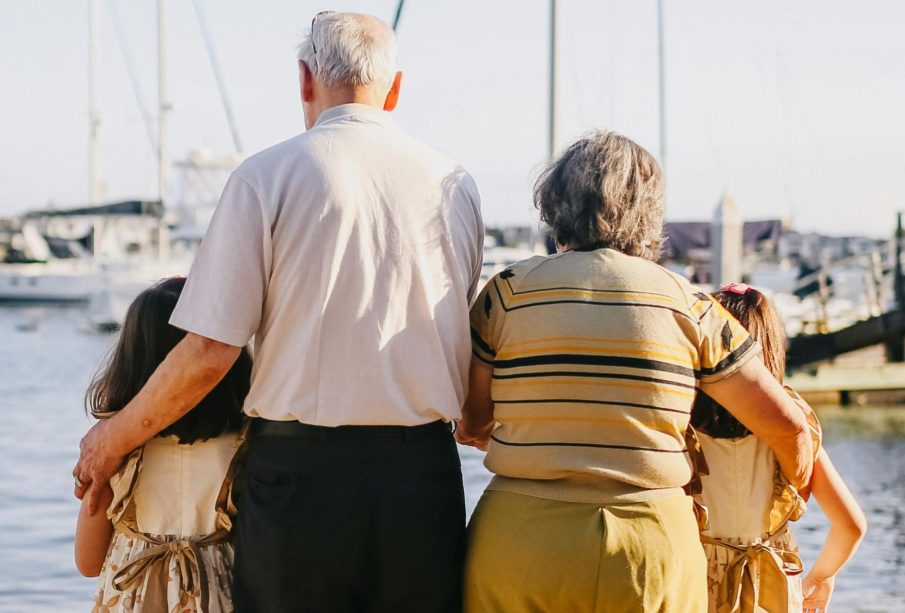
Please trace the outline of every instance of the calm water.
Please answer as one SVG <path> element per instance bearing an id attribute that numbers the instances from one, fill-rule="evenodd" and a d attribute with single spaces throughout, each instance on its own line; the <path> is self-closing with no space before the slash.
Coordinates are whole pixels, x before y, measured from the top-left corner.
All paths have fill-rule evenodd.
<path id="1" fill-rule="evenodd" d="M 72 564 L 72 534 L 78 507 L 72 495 L 71 469 L 77 456 L 78 441 L 90 423 L 81 410 L 81 396 L 90 376 L 113 337 L 83 331 L 84 312 L 79 308 L 31 309 L 0 307 L 0 547 L 0 611 L 87 611 L 95 581 L 79 577 Z M 867 612 L 905 611 L 905 407 L 897 409 L 826 410 L 821 413 L 827 436 L 826 447 L 842 475 L 856 493 L 869 519 L 869 534 L 857 554 L 837 580 L 837 590 L 831 610 Z M 828 528 L 816 503 L 797 529 L 806 565 L 814 560 Z M 465 448 L 462 453 L 469 513 L 489 478 L 481 465 L 480 453 Z M 36 330 L 20 329 L 36 325 Z"/>

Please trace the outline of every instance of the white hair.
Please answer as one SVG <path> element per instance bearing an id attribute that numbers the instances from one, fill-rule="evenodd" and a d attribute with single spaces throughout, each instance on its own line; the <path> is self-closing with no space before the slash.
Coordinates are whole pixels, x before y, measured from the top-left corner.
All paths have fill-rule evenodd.
<path id="1" fill-rule="evenodd" d="M 318 14 L 312 29 L 298 47 L 298 59 L 305 62 L 317 80 L 328 86 L 369 86 L 378 89 L 389 89 L 395 77 L 397 46 L 394 32 L 389 26 L 377 18 L 369 15 L 345 12 L 328 12 Z"/>

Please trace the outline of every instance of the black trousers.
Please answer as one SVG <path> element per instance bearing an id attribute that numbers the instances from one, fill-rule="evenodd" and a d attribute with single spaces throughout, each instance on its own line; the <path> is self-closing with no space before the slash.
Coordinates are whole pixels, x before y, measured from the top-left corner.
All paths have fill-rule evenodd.
<path id="1" fill-rule="evenodd" d="M 305 612 L 460 612 L 464 554 L 464 496 L 459 458 L 448 424 L 441 422 L 413 427 L 367 426 L 321 427 L 262 421 L 254 423 L 246 462 L 237 486 L 238 515 L 235 528 L 234 600 L 236 613 Z"/>

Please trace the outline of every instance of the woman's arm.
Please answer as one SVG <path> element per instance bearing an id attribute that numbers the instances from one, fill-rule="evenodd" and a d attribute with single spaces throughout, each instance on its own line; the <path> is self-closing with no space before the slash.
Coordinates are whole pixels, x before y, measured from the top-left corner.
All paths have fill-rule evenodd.
<path id="1" fill-rule="evenodd" d="M 800 489 L 809 483 L 813 466 L 814 451 L 806 417 L 782 386 L 770 373 L 760 359 L 749 359 L 736 373 L 716 382 L 702 384 L 701 389 L 708 395 L 731 413 L 754 434 L 769 445 L 777 458 L 783 473 L 792 485 Z"/>
<path id="2" fill-rule="evenodd" d="M 821 449 L 818 456 L 811 485 L 813 494 L 830 523 L 830 529 L 825 543 L 813 567 L 805 578 L 803 586 L 805 611 L 820 609 L 821 613 L 826 611 L 833 590 L 835 576 L 856 550 L 866 531 L 866 520 L 862 511 L 848 488 L 832 464 L 825 450 Z"/>
<path id="3" fill-rule="evenodd" d="M 493 413 L 494 409 L 491 396 L 492 368 L 472 358 L 469 379 L 469 391 L 463 409 L 463 415 L 456 428 L 455 437 L 460 444 L 473 446 L 486 451 L 495 422 Z"/>
<path id="4" fill-rule="evenodd" d="M 110 486 L 106 485 L 101 492 L 100 499 L 101 508 L 94 515 L 89 514 L 89 506 L 86 500 L 82 501 L 77 524 L 75 539 L 75 561 L 78 572 L 87 577 L 95 577 L 99 575 L 112 537 L 113 527 L 106 515 L 106 510 L 112 500 L 113 495 Z"/>

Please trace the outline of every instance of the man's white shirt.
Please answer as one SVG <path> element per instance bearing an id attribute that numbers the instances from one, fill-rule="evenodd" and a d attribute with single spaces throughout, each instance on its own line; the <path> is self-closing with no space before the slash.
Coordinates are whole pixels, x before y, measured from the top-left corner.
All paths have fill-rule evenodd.
<path id="1" fill-rule="evenodd" d="M 465 398 L 471 351 L 468 310 L 479 280 L 484 246 L 479 194 L 471 176 L 460 165 L 404 133 L 386 113 L 369 105 L 349 104 L 325 110 L 311 130 L 249 158 L 230 176 L 170 323 L 180 328 L 230 345 L 243 346 L 255 337 L 252 385 L 244 407 L 248 414 L 274 420 L 296 420 L 313 425 L 414 425 L 458 418 Z"/>

